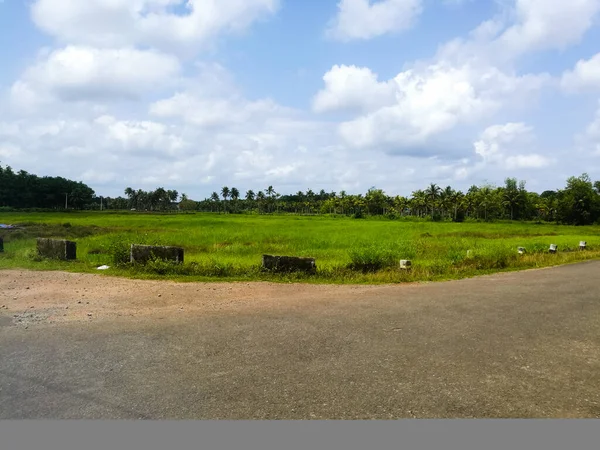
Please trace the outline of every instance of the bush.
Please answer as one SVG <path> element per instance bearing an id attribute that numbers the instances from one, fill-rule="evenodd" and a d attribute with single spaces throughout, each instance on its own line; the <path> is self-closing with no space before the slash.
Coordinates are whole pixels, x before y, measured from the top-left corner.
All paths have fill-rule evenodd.
<path id="1" fill-rule="evenodd" d="M 352 217 L 355 219 L 363 219 L 365 217 L 363 211 L 361 210 L 359 210 L 355 212 Z"/>
<path id="2" fill-rule="evenodd" d="M 396 264 L 395 256 L 393 252 L 375 245 L 371 245 L 371 246 L 354 249 L 349 252 L 349 255 L 351 262 L 348 267 L 353 270 L 363 271 L 363 273 L 376 272 L 382 269 L 393 266 Z"/>
<path id="3" fill-rule="evenodd" d="M 118 239 L 110 242 L 106 247 L 106 253 L 110 254 L 111 262 L 116 266 L 121 266 L 126 264 L 130 262 L 130 251 L 131 245 L 129 242 L 122 239 Z"/>

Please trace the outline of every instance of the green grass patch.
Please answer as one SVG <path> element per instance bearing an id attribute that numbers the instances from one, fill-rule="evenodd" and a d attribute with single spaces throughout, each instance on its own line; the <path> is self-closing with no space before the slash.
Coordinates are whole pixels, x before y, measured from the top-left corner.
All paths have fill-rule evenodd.
<path id="1" fill-rule="evenodd" d="M 63 270 L 142 278 L 189 280 L 262 280 L 288 282 L 333 283 L 391 283 L 453 279 L 501 271 L 544 267 L 592 259 L 600 257 L 600 226 L 579 227 L 515 222 L 475 223 L 426 222 L 399 218 L 395 220 L 356 219 L 341 217 L 275 215 L 159 214 L 87 212 L 75 213 L 8 213 L 0 213 L 0 222 L 21 226 L 18 230 L 2 231 L 5 243 L 5 252 L 0 255 L 0 269 L 23 268 L 38 270 Z M 134 266 L 128 263 L 130 244 L 169 245 L 185 248 L 185 263 L 179 265 L 155 261 L 145 266 Z M 281 275 L 265 273 L 259 269 L 262 254 L 313 257 L 317 259 L 317 274 L 313 276 L 298 274 Z M 37 257 L 34 240 L 38 237 L 69 239 L 77 242 L 78 260 L 72 262 L 50 261 Z M 413 270 L 405 271 L 398 269 L 401 258 L 413 260 Z M 554 255 L 548 253 L 549 244 L 558 244 L 559 253 Z M 577 249 L 581 240 L 587 241 L 588 247 L 583 253 Z M 107 264 L 112 268 L 105 272 L 95 270 L 98 266 Z M 517 247 L 526 247 L 527 252 L 524 256 L 517 253 Z"/>

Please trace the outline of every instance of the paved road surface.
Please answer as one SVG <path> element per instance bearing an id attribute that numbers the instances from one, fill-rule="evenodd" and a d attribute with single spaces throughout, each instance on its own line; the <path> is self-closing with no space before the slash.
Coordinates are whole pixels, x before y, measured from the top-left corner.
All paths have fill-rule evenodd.
<path id="1" fill-rule="evenodd" d="M 90 322 L 32 323 L 26 328 L 15 323 L 14 314 L 0 311 L 0 419 L 44 418 L 165 419 L 350 419 L 510 417 L 571 417 L 600 418 L 600 261 L 543 270 L 511 273 L 446 283 L 373 288 L 337 287 L 341 295 L 313 299 L 295 298 L 287 286 L 271 288 L 249 308 L 173 313 L 136 320 L 119 317 Z M 177 285 L 165 286 L 165 295 Z"/>

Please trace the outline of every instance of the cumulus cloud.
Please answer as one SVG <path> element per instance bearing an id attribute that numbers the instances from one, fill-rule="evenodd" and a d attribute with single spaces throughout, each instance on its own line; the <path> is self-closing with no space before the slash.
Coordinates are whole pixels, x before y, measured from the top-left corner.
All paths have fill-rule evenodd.
<path id="1" fill-rule="evenodd" d="M 467 65 L 456 67 L 442 62 L 401 72 L 390 81 L 379 82 L 369 69 L 343 66 L 336 66 L 325 76 L 326 86 L 315 98 L 315 109 L 319 111 L 336 110 L 352 107 L 369 112 L 357 118 L 340 124 L 340 135 L 348 145 L 361 148 L 383 147 L 395 149 L 423 144 L 436 135 L 451 130 L 460 124 L 475 122 L 492 114 L 512 99 L 520 99 L 543 86 L 546 76 L 519 76 L 505 73 L 493 67 L 476 67 Z"/>
<path id="2" fill-rule="evenodd" d="M 36 0 L 31 7 L 32 18 L 39 28 L 65 42 L 105 47 L 114 47 L 139 45 L 176 50 L 201 48 L 218 35 L 225 32 L 237 32 L 244 29 L 257 20 L 276 11 L 279 5 L 279 0 L 189 0 L 185 2 L 178 0 Z"/>
<path id="3" fill-rule="evenodd" d="M 563 89 L 570 92 L 588 91 L 600 90 L 600 52 L 588 60 L 579 60 L 576 64 L 573 70 L 564 72 L 561 81 L 561 85 Z"/>
<path id="4" fill-rule="evenodd" d="M 393 82 L 379 82 L 377 75 L 368 68 L 354 66 L 336 65 L 323 76 L 325 87 L 313 98 L 313 110 L 317 112 L 342 111 L 369 111 L 393 104 L 395 92 Z"/>
<path id="5" fill-rule="evenodd" d="M 127 48 L 115 49 L 100 49 L 82 46 L 69 46 L 41 55 L 34 65 L 25 70 L 20 79 L 13 84 L 11 91 L 12 98 L 15 104 L 26 106 L 49 100 L 59 100 L 67 102 L 96 100 L 135 99 L 162 84 L 170 83 L 180 74 L 180 64 L 176 58 L 156 51 Z"/>
<path id="6" fill-rule="evenodd" d="M 279 113 L 284 113 L 288 110 L 282 107 L 271 100 L 267 99 L 251 101 L 234 97 L 224 98 L 201 95 L 197 96 L 190 92 L 180 92 L 167 99 L 160 100 L 150 105 L 150 114 L 158 117 L 171 118 L 180 118 L 189 123 L 202 127 L 218 127 L 226 125 L 243 123 L 251 119 L 255 120 L 260 117 L 275 115 Z"/>
<path id="7" fill-rule="evenodd" d="M 343 41 L 347 41 L 359 39 L 369 39 L 386 34 L 406 30 L 412 26 L 416 18 L 422 12 L 422 0 L 380 0 L 375 2 L 371 0 L 340 0 L 338 4 L 338 12 L 336 16 L 331 22 L 326 34 L 331 38 Z"/>
<path id="8" fill-rule="evenodd" d="M 491 126 L 484 130 L 479 140 L 474 143 L 475 153 L 480 156 L 485 164 L 493 164 L 502 166 L 507 169 L 531 169 L 544 167 L 549 165 L 552 161 L 548 158 L 542 155 L 534 153 L 524 153 L 534 142 L 533 128 L 523 123 L 508 123 L 503 125 L 497 125 Z"/>
<path id="9" fill-rule="evenodd" d="M 583 35 L 594 24 L 594 19 L 600 11 L 600 0 L 516 0 L 513 14 L 515 23 L 509 27 L 498 37 L 497 46 L 516 55 L 538 50 L 557 49 L 562 49 L 579 42 Z"/>

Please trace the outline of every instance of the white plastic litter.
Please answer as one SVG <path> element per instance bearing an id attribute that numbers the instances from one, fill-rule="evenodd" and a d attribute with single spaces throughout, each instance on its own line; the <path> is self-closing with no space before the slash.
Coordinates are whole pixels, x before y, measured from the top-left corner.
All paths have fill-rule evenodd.
<path id="1" fill-rule="evenodd" d="M 104 265 L 99 267 L 98 266 L 97 270 L 106 270 L 110 268 L 110 266 Z"/>

